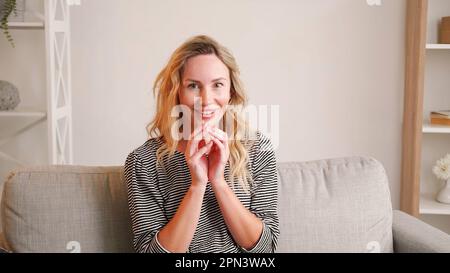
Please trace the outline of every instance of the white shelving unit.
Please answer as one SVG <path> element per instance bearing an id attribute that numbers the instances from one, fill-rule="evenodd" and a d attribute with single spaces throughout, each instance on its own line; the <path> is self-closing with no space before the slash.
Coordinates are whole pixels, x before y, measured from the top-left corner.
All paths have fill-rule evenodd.
<path id="1" fill-rule="evenodd" d="M 429 0 L 428 3 L 426 56 L 425 73 L 423 125 L 421 180 L 419 206 L 419 213 L 423 215 L 450 215 L 450 204 L 444 204 L 436 201 L 436 196 L 440 188 L 439 181 L 432 172 L 432 167 L 439 158 L 443 157 L 446 153 L 450 153 L 450 126 L 443 126 L 430 124 L 429 116 L 431 111 L 437 111 L 446 109 L 450 109 L 450 95 L 445 88 L 450 82 L 447 75 L 450 70 L 450 44 L 438 44 L 438 24 L 441 18 L 450 15 L 450 5 L 447 0 Z"/>
<path id="2" fill-rule="evenodd" d="M 428 133 L 445 134 L 450 134 L 450 127 L 448 126 L 441 126 L 432 124 L 428 124 L 426 122 L 423 126 L 423 133 Z"/>
<path id="3" fill-rule="evenodd" d="M 0 135 L 0 148 L 11 140 L 40 123 L 46 121 L 48 128 L 47 138 L 48 146 L 48 164 L 73 164 L 72 135 L 71 65 L 70 52 L 70 22 L 69 5 L 73 2 L 66 0 L 44 0 L 45 22 L 13 22 L 9 23 L 10 29 L 14 29 L 28 31 L 38 31 L 43 30 L 43 35 L 45 35 L 46 61 L 46 83 L 47 89 L 44 95 L 47 95 L 47 107 L 46 112 L 38 111 L 31 109 L 19 109 L 12 111 L 0 111 L 0 128 L 2 128 Z M 26 162 L 22 162 L 13 156 L 0 151 L 0 158 L 6 160 L 13 162 L 19 165 L 26 165 Z"/>
<path id="4" fill-rule="evenodd" d="M 43 22 L 10 22 L 8 25 L 10 29 L 44 29 L 45 25 L 45 23 Z"/>
<path id="5" fill-rule="evenodd" d="M 12 111 L 0 111 L 0 126 L 2 129 L 0 132 L 0 139 L 4 141 L 0 141 L 0 145 L 6 142 L 5 139 L 11 138 L 32 127 L 36 124 L 42 121 L 46 120 L 47 114 L 46 112 L 36 111 L 21 109 L 17 109 Z"/>
<path id="6" fill-rule="evenodd" d="M 29 130 L 38 124 L 45 121 L 47 117 L 47 113 L 45 112 L 36 111 L 20 109 L 21 110 L 5 111 L 0 111 L 0 128 L 3 128 L 0 132 L 0 147 L 16 137 Z M 24 165 L 22 162 L 10 155 L 4 152 L 0 151 L 0 158 L 4 160 L 10 161 L 15 163 L 18 165 Z"/>
<path id="7" fill-rule="evenodd" d="M 427 49 L 434 50 L 450 50 L 450 44 L 427 44 L 426 47 Z"/>

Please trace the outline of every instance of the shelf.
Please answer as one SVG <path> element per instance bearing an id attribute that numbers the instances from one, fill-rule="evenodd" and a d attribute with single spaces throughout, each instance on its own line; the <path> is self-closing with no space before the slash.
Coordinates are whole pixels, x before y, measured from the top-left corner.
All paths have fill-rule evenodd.
<path id="1" fill-rule="evenodd" d="M 431 49 L 446 50 L 444 49 L 450 50 L 450 44 L 427 44 L 426 47 L 427 49 Z"/>
<path id="2" fill-rule="evenodd" d="M 35 110 L 28 108 L 22 108 L 18 109 L 5 111 L 0 111 L 0 117 L 22 116 L 34 116 L 41 117 L 46 116 L 46 112 L 44 111 Z"/>
<path id="3" fill-rule="evenodd" d="M 44 22 L 9 22 L 8 25 L 10 29 L 44 29 Z"/>
<path id="4" fill-rule="evenodd" d="M 21 135 L 31 138 L 35 137 L 36 132 L 43 140 L 47 141 L 48 164 L 73 164 L 72 116 L 70 95 L 72 94 L 71 79 L 71 64 L 70 38 L 69 15 L 71 6 L 79 4 L 80 0 L 42 0 L 28 7 L 24 16 L 25 22 L 9 22 L 8 27 L 9 31 L 23 32 L 38 32 L 44 35 L 45 61 L 44 68 L 30 65 L 30 71 L 25 71 L 23 81 L 27 81 L 30 75 L 33 76 L 33 69 L 45 69 L 45 76 L 44 80 L 46 87 L 40 95 L 47 96 L 45 107 L 39 110 L 33 109 L 24 109 L 12 111 L 0 111 L 0 164 L 3 164 L 2 159 L 19 164 L 23 163 L 13 155 L 9 155 L 1 148 L 10 148 L 6 145 L 17 137 Z M 11 152 L 25 151 L 25 147 L 18 147 Z M 27 152 L 27 157 L 33 158 L 32 149 Z M 41 145 L 40 139 L 30 143 Z M 44 127 L 47 127 L 47 134 L 42 134 Z M 28 61 L 33 64 L 33 58 Z M 0 33 L 4 31 L 0 28 Z"/>
<path id="5" fill-rule="evenodd" d="M 450 134 L 450 126 L 445 126 L 428 124 L 424 124 L 423 127 L 423 133 L 431 133 L 446 134 Z"/>
<path id="6" fill-rule="evenodd" d="M 421 193 L 420 198 L 420 214 L 431 214 L 446 215 L 450 215 L 450 204 L 447 204 L 441 203 L 435 200 L 435 194 L 429 193 Z"/>
<path id="7" fill-rule="evenodd" d="M 40 122 L 45 120 L 47 115 L 45 111 L 35 111 L 28 109 L 17 109 L 19 110 L 4 111 L 0 111 L 0 128 L 3 128 L 0 132 L 0 139 L 4 139 L 19 134 L 25 130 L 35 125 Z"/>

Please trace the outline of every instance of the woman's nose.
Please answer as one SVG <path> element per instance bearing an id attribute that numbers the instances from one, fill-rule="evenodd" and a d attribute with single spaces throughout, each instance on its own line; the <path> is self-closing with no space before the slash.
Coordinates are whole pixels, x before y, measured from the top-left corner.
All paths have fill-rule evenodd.
<path id="1" fill-rule="evenodd" d="M 202 90 L 201 95 L 202 103 L 203 105 L 207 105 L 209 104 L 209 100 L 212 98 L 211 91 L 205 88 L 205 89 Z"/>

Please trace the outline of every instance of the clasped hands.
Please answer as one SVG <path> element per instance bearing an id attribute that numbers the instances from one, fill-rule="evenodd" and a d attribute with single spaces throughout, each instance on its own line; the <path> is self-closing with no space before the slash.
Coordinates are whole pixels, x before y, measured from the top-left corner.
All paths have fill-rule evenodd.
<path id="1" fill-rule="evenodd" d="M 190 136 L 185 149 L 185 157 L 192 176 L 192 183 L 195 184 L 206 185 L 208 181 L 215 185 L 225 183 L 224 174 L 225 166 L 228 161 L 230 155 L 227 134 L 223 131 L 206 123 L 201 126 L 197 127 Z"/>

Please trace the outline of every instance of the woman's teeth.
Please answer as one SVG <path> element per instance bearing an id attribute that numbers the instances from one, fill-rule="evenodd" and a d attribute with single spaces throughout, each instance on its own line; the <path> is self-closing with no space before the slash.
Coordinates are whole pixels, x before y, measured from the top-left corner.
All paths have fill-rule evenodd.
<path id="1" fill-rule="evenodd" d="M 201 114 L 202 116 L 206 117 L 210 116 L 215 112 L 213 111 L 202 111 Z"/>

